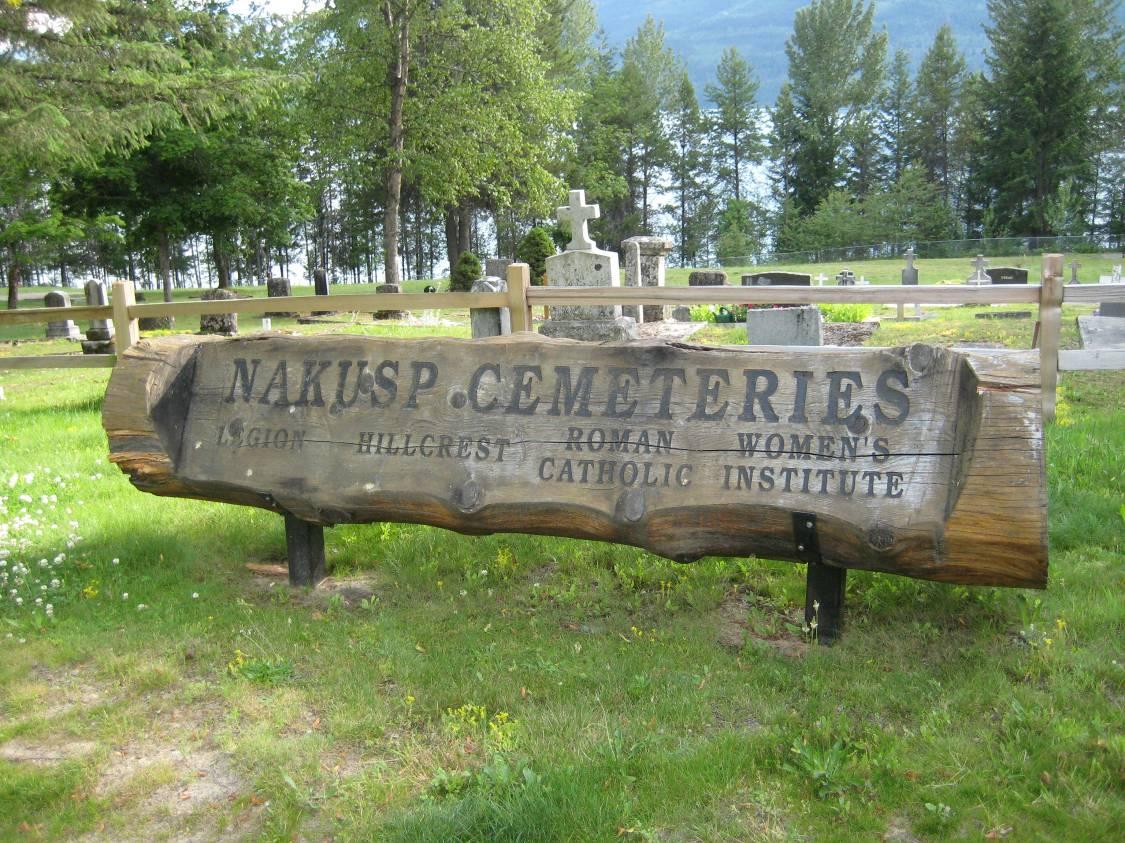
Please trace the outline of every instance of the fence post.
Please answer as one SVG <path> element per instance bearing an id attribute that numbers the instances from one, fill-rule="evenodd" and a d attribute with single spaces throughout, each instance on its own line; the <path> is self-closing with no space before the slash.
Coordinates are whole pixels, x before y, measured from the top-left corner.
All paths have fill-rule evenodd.
<path id="1" fill-rule="evenodd" d="M 1061 319 L 1061 306 L 1063 298 L 1063 254 L 1044 254 L 1042 264 L 1042 281 L 1039 308 L 1040 331 L 1039 338 L 1042 399 L 1044 424 L 1055 418 Z"/>
<path id="2" fill-rule="evenodd" d="M 511 329 L 513 333 L 532 330 L 532 318 L 531 309 L 527 297 L 527 291 L 530 286 L 530 269 L 527 263 L 514 263 L 509 265 L 506 272 L 508 289 Z"/>
<path id="3" fill-rule="evenodd" d="M 136 303 L 134 285 L 130 280 L 114 282 L 112 292 L 113 321 L 115 332 L 115 351 L 120 356 L 130 347 L 139 341 L 139 329 L 137 320 L 129 318 L 128 308 Z"/>

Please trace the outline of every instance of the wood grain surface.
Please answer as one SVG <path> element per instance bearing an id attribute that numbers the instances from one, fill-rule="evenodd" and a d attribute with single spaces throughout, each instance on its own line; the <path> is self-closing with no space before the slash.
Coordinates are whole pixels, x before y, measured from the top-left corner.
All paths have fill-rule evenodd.
<path id="1" fill-rule="evenodd" d="M 799 560 L 791 513 L 815 513 L 824 562 L 956 583 L 1043 587 L 1047 578 L 1046 505 L 1037 353 L 992 351 L 964 353 L 922 345 L 895 349 L 791 349 L 711 348 L 659 342 L 596 345 L 523 334 L 482 340 L 394 340 L 347 336 L 298 337 L 270 334 L 230 339 L 171 337 L 142 341 L 122 356 L 109 383 L 103 416 L 112 458 L 142 491 L 259 506 L 318 524 L 386 521 L 424 523 L 467 533 L 522 532 L 629 543 L 682 562 L 716 554 Z"/>

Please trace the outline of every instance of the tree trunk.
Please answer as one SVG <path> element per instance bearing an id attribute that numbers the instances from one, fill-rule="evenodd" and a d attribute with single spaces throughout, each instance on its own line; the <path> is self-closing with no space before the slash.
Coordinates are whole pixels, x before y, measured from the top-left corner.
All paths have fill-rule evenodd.
<path id="1" fill-rule="evenodd" d="M 163 291 L 163 298 L 165 302 L 173 302 L 172 280 L 170 269 L 171 260 L 170 255 L 170 244 L 169 237 L 166 231 L 160 231 L 158 246 L 158 272 L 161 280 Z"/>
<path id="2" fill-rule="evenodd" d="M 226 289 L 230 287 L 230 259 L 223 249 L 220 238 L 216 235 L 212 235 L 212 239 L 213 259 L 215 264 L 218 279 L 217 286 L 222 289 Z"/>
<path id="3" fill-rule="evenodd" d="M 8 258 L 8 267 L 7 278 L 8 284 L 7 307 L 10 311 L 18 308 L 18 292 L 21 280 L 21 268 L 17 248 L 13 243 L 7 246 Z"/>
<path id="4" fill-rule="evenodd" d="M 384 0 L 384 17 L 389 28 L 396 33 L 398 42 L 396 53 L 388 68 L 388 80 L 391 90 L 391 104 L 389 118 L 389 132 L 391 155 L 386 181 L 386 201 L 384 227 L 384 248 L 385 284 L 401 284 L 401 276 L 399 264 L 399 224 L 403 171 L 404 134 L 403 113 L 407 89 L 410 58 L 409 19 L 404 8 L 394 9 L 390 0 Z"/>

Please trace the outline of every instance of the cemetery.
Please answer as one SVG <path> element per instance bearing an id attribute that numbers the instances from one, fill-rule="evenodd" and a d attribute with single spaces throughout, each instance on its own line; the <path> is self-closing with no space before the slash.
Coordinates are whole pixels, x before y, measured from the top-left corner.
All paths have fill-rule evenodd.
<path id="1" fill-rule="evenodd" d="M 0 840 L 781 841 L 1106 840 L 1122 818 L 1125 580 L 1125 310 L 1120 127 L 1125 34 L 1118 5 L 1020 0 L 976 10 L 911 8 L 907 38 L 899 7 L 846 2 L 726 4 L 695 0 L 659 12 L 582 0 L 460 4 L 227 4 L 15 3 L 0 8 L 0 287 L 0 589 Z"/>

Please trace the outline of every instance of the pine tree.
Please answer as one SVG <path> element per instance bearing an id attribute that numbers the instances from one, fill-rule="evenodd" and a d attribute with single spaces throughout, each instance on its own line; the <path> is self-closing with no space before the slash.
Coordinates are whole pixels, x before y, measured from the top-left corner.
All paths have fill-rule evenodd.
<path id="1" fill-rule="evenodd" d="M 796 11 L 793 35 L 785 42 L 789 66 L 787 89 L 795 119 L 790 127 L 796 132 L 791 194 L 801 214 L 810 214 L 830 191 L 842 183 L 849 167 L 848 152 L 881 89 L 886 45 L 886 34 L 873 32 L 874 5 L 864 6 L 862 0 L 814 0 L 812 4 Z"/>
<path id="2" fill-rule="evenodd" d="M 626 154 L 626 176 L 635 207 L 640 213 L 639 224 L 642 233 L 652 234 L 651 198 L 662 186 L 660 179 L 671 155 L 671 144 L 664 118 L 680 77 L 681 67 L 674 53 L 665 45 L 663 24 L 648 16 L 634 36 L 628 40 L 622 53 L 622 62 L 619 77 L 621 109 L 627 141 Z"/>
<path id="3" fill-rule="evenodd" d="M 1114 0 L 989 0 L 990 25 L 987 30 L 991 45 L 988 63 L 991 73 L 987 88 L 988 111 L 983 147 L 983 172 L 990 191 L 995 230 L 1018 235 L 1052 234 L 1047 212 L 1062 183 L 1071 182 L 1083 193 L 1094 180 L 1094 159 L 1106 140 L 1097 136 L 1099 115 L 1108 109 L 1121 108 L 1122 80 L 1121 27 L 1113 18 Z"/>
<path id="4" fill-rule="evenodd" d="M 716 70 L 716 84 L 708 84 L 705 89 L 706 95 L 716 104 L 710 127 L 715 162 L 718 166 L 718 178 L 725 184 L 727 196 L 739 201 L 743 198 L 746 168 L 762 159 L 763 143 L 757 124 L 756 97 L 759 85 L 749 65 L 735 47 L 728 47 L 723 53 Z"/>
<path id="5" fill-rule="evenodd" d="M 957 47 L 952 29 L 944 24 L 938 31 L 932 45 L 920 64 L 916 82 L 915 111 L 916 118 L 911 137 L 912 146 L 927 178 L 940 187 L 943 200 L 948 206 L 952 204 L 957 188 L 959 164 L 955 154 L 958 106 L 966 72 L 966 62 Z"/>
<path id="6" fill-rule="evenodd" d="M 0 91 L 0 246 L 5 250 L 9 308 L 15 307 L 25 263 L 26 234 L 50 217 L 44 191 L 47 184 L 71 166 L 94 164 L 105 152 L 127 152 L 143 144 L 157 132 L 187 122 L 201 125 L 234 111 L 262 103 L 278 90 L 279 76 L 226 60 L 227 43 L 214 37 L 228 26 L 232 18 L 224 12 L 184 9 L 171 0 L 136 3 L 123 0 L 10 0 L 0 3 L 0 61 L 4 67 Z"/>
<path id="7" fill-rule="evenodd" d="M 911 132 L 917 100 L 914 86 L 911 80 L 908 54 L 903 50 L 897 50 L 892 61 L 882 99 L 879 120 L 879 130 L 885 149 L 887 175 L 892 182 L 897 182 L 907 166 L 914 158 L 911 142 Z"/>
<path id="8" fill-rule="evenodd" d="M 710 201 L 705 181 L 708 162 L 705 147 L 706 122 L 700 110 L 693 86 L 686 71 L 682 76 L 671 106 L 670 121 L 673 150 L 670 163 L 671 189 L 675 201 L 669 208 L 675 222 L 676 241 L 681 266 L 693 265 L 699 257 L 709 229 Z"/>

